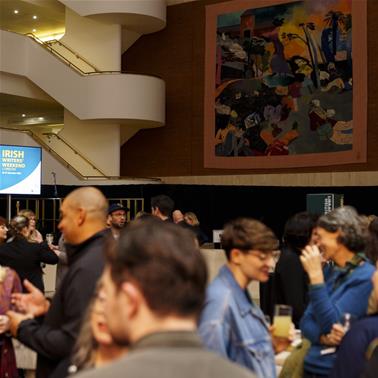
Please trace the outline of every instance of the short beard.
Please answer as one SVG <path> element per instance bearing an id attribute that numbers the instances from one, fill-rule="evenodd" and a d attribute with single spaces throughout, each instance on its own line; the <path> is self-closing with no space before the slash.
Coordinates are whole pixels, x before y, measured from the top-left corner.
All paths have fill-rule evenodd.
<path id="1" fill-rule="evenodd" d="M 121 230 L 122 229 L 123 229 L 126 223 L 121 224 L 123 225 L 117 223 L 113 223 L 111 224 L 113 228 Z"/>

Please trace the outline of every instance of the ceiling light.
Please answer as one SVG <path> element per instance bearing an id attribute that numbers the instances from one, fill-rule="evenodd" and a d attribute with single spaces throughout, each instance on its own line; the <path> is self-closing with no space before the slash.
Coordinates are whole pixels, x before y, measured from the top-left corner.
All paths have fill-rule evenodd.
<path id="1" fill-rule="evenodd" d="M 35 20 L 37 19 L 37 16 L 35 15 L 34 14 L 32 18 Z"/>
<path id="2" fill-rule="evenodd" d="M 42 121 L 43 119 L 44 121 L 44 117 L 38 117 L 38 120 Z"/>
<path id="3" fill-rule="evenodd" d="M 36 32 L 38 30 L 36 29 L 32 29 L 32 32 Z"/>
<path id="4" fill-rule="evenodd" d="M 22 117 L 26 117 L 26 114 L 22 114 Z"/>
<path id="5" fill-rule="evenodd" d="M 14 10 L 13 12 L 14 14 L 18 14 L 20 12 L 18 10 Z"/>

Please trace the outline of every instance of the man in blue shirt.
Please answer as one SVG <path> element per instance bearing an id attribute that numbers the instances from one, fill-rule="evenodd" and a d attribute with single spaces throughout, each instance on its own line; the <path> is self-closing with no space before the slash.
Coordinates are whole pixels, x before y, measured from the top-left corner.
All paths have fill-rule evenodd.
<path id="1" fill-rule="evenodd" d="M 248 284 L 253 280 L 265 283 L 269 277 L 269 270 L 273 262 L 272 252 L 278 248 L 278 242 L 272 231 L 262 223 L 253 219 L 239 218 L 227 224 L 221 236 L 221 242 L 226 254 L 228 263 L 220 269 L 218 276 L 208 287 L 205 304 L 199 323 L 199 332 L 203 342 L 209 349 L 242 365 L 253 371 L 257 376 L 263 378 L 268 377 L 272 378 L 276 377 L 272 338 L 262 310 L 252 301 L 247 291 Z M 288 342 L 284 339 L 278 347 L 287 346 Z"/>

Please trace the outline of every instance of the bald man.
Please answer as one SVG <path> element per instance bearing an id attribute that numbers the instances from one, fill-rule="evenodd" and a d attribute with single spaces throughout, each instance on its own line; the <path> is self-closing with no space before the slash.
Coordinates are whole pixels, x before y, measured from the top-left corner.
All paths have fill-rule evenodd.
<path id="1" fill-rule="evenodd" d="M 57 377 L 65 377 L 67 372 L 64 366 L 68 365 L 69 357 L 79 330 L 81 319 L 93 294 L 96 283 L 102 272 L 104 265 L 104 250 L 106 243 L 112 239 L 110 231 L 106 227 L 106 219 L 108 204 L 106 199 L 98 189 L 91 187 L 75 189 L 65 199 L 60 209 L 61 220 L 58 226 L 63 235 L 67 245 L 69 267 L 51 303 L 46 300 L 41 292 L 27 281 L 25 285 L 31 294 L 18 294 L 13 297 L 13 301 L 18 309 L 25 311 L 26 315 L 13 312 L 9 312 L 12 335 L 16 337 L 23 343 L 38 353 L 37 370 L 36 378 Z"/>

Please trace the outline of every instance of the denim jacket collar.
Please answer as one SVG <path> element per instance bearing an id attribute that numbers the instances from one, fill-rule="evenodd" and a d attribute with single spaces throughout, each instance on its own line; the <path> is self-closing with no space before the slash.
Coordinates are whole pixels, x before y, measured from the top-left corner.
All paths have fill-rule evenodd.
<path id="1" fill-rule="evenodd" d="M 254 311 L 254 304 L 247 290 L 243 290 L 237 282 L 234 277 L 231 271 L 227 265 L 224 265 L 219 272 L 219 276 L 227 285 L 231 289 L 233 296 L 233 298 L 238 307 L 240 313 L 243 318 L 250 312 L 259 317 L 260 317 L 257 311 Z"/>

